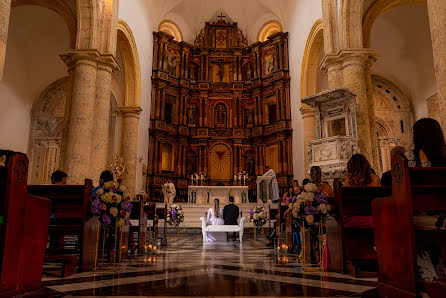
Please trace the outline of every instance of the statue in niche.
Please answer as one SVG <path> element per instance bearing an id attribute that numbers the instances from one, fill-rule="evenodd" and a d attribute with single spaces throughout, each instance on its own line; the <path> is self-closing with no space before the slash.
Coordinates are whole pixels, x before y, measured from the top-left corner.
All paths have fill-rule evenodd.
<path id="1" fill-rule="evenodd" d="M 251 65 L 249 62 L 246 72 L 246 80 L 251 80 L 253 76 L 253 70 Z"/>
<path id="2" fill-rule="evenodd" d="M 167 54 L 167 63 L 168 69 L 167 69 L 169 74 L 173 76 L 176 76 L 177 66 L 178 64 L 177 57 L 176 57 L 173 55 L 169 54 L 168 56 Z"/>
<path id="3" fill-rule="evenodd" d="M 187 116 L 189 118 L 187 118 L 189 126 L 190 125 L 194 125 L 196 124 L 195 115 L 195 109 L 193 108 L 189 108 L 187 112 Z"/>
<path id="4" fill-rule="evenodd" d="M 220 80 L 220 82 L 222 82 L 224 75 L 224 65 L 222 64 L 218 64 L 219 69 L 217 73 L 218 76 Z"/>
<path id="5" fill-rule="evenodd" d="M 245 125 L 247 127 L 249 127 L 253 125 L 253 110 L 245 110 L 245 122 L 246 120 Z"/>

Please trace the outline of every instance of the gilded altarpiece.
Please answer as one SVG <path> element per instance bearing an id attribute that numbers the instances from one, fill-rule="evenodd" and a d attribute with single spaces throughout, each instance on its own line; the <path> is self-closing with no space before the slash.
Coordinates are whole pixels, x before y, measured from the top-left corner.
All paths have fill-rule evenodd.
<path id="1" fill-rule="evenodd" d="M 255 190 L 255 177 L 264 173 L 267 164 L 275 169 L 281 188 L 291 185 L 293 175 L 292 162 L 292 136 L 289 91 L 288 44 L 288 33 L 277 33 L 269 37 L 266 42 L 259 42 L 249 45 L 245 36 L 235 23 L 226 22 L 222 18 L 214 23 L 206 22 L 204 27 L 194 41 L 194 45 L 184 42 L 175 42 L 173 37 L 162 32 L 154 32 L 154 54 L 152 80 L 152 103 L 149 133 L 149 166 L 147 176 L 147 191 L 152 200 L 161 200 L 161 186 L 170 178 L 177 187 L 179 196 L 185 198 L 191 175 L 197 172 L 203 172 L 207 177 L 206 185 L 232 185 L 234 174 L 246 171 L 252 178 L 250 188 Z"/>

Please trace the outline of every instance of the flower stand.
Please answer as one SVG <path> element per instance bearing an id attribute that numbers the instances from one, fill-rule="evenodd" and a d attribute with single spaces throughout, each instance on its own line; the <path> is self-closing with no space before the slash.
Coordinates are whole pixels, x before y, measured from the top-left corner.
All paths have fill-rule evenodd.
<path id="1" fill-rule="evenodd" d="M 119 270 L 120 265 L 121 261 L 122 233 L 122 227 L 118 225 L 117 220 L 113 225 L 108 225 L 102 224 L 98 221 L 98 229 L 96 241 L 96 245 L 95 264 L 94 271 L 99 272 L 114 272 Z M 109 255 L 109 260 L 104 260 L 105 255 Z M 100 253 L 100 259 L 98 258 Z M 119 246 L 118 243 L 118 238 L 119 240 Z"/>
<path id="2" fill-rule="evenodd" d="M 298 260 L 302 263 L 303 271 L 306 272 L 321 272 L 325 271 L 326 266 L 327 262 L 326 258 L 327 258 L 325 251 L 326 251 L 326 240 L 325 235 L 323 232 L 323 222 L 319 222 L 317 230 L 317 242 L 318 246 L 317 250 L 319 259 L 319 262 L 317 266 L 313 266 L 307 263 L 306 258 L 308 255 L 312 253 L 311 244 L 310 247 L 310 252 L 306 244 L 307 234 L 311 232 L 304 225 L 301 227 L 302 243 L 302 249 L 301 253 L 298 257 Z"/>

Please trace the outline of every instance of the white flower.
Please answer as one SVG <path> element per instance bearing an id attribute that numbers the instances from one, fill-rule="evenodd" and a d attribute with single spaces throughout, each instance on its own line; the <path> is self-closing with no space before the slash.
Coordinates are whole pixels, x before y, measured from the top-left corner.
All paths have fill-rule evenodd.
<path id="1" fill-rule="evenodd" d="M 308 224 L 312 224 L 314 223 L 314 219 L 313 215 L 307 215 L 306 218 L 306 220 Z"/>
<path id="2" fill-rule="evenodd" d="M 258 220 L 259 218 L 259 214 L 258 213 L 254 213 L 253 218 L 254 220 Z"/>
<path id="3" fill-rule="evenodd" d="M 323 214 L 327 214 L 327 205 L 325 204 L 321 204 L 316 208 Z"/>
<path id="4" fill-rule="evenodd" d="M 105 189 L 101 188 L 97 190 L 96 193 L 97 195 L 101 195 L 104 194 L 104 190 Z"/>
<path id="5" fill-rule="evenodd" d="M 318 187 L 313 183 L 309 183 L 304 186 L 304 190 L 307 192 L 316 193 L 318 189 Z"/>
<path id="6" fill-rule="evenodd" d="M 111 207 L 110 210 L 110 214 L 114 217 L 116 217 L 118 213 L 118 211 L 116 207 Z"/>
<path id="7" fill-rule="evenodd" d="M 122 185 L 119 187 L 122 192 L 125 192 L 127 190 L 125 186 L 123 185 Z"/>
<path id="8" fill-rule="evenodd" d="M 293 206 L 292 209 L 293 207 L 293 212 L 299 212 L 301 204 L 300 202 L 297 202 L 292 205 Z"/>
<path id="9" fill-rule="evenodd" d="M 294 210 L 292 212 L 292 216 L 295 218 L 299 217 L 298 216 L 298 211 Z"/>
<path id="10" fill-rule="evenodd" d="M 265 218 L 266 217 L 266 213 L 263 211 L 259 213 L 259 215 L 261 218 Z"/>

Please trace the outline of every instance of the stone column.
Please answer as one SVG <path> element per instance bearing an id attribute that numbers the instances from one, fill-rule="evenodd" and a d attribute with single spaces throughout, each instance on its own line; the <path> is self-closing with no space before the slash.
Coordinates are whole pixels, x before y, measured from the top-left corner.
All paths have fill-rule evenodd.
<path id="1" fill-rule="evenodd" d="M 97 69 L 96 86 L 95 111 L 93 137 L 90 168 L 92 172 L 93 181 L 98 181 L 101 172 L 107 168 L 107 165 L 111 152 L 109 152 L 109 142 L 114 140 L 109 140 L 110 101 L 112 74 L 113 71 L 117 66 L 115 59 L 112 55 L 108 55 L 102 57 Z"/>
<path id="2" fill-rule="evenodd" d="M 306 169 L 308 169 L 310 162 L 308 157 L 309 145 L 309 141 L 317 139 L 316 132 L 316 123 L 315 112 L 314 108 L 302 103 L 300 111 L 302 115 L 303 121 L 303 127 L 304 149 L 304 159 L 305 173 L 307 173 Z"/>
<path id="3" fill-rule="evenodd" d="M 330 89 L 339 87 L 343 86 L 343 76 L 342 63 L 340 59 L 337 55 L 333 54 L 327 54 L 324 58 L 323 62 L 322 63 L 322 69 L 326 71 L 328 79 L 328 88 Z"/>
<path id="4" fill-rule="evenodd" d="M 94 110 L 95 106 L 94 102 L 96 87 L 97 63 L 99 56 L 98 51 L 69 51 L 66 55 L 62 55 L 62 59 L 70 66 L 74 66 L 74 71 L 71 108 L 68 133 L 68 140 L 66 153 L 65 166 L 68 176 L 68 180 L 70 184 L 82 184 L 85 178 L 91 178 L 90 165 L 90 157 L 93 140 Z"/>
<path id="5" fill-rule="evenodd" d="M 0 0 L 0 83 L 2 82 L 5 60 L 6 52 L 6 48 L 8 33 L 9 24 L 10 16 L 11 0 Z"/>
<path id="6" fill-rule="evenodd" d="M 59 161 L 59 168 L 66 171 L 65 163 L 66 159 L 66 154 L 68 142 L 68 136 L 70 124 L 70 119 L 72 100 L 73 83 L 74 77 L 74 64 L 68 68 L 68 78 L 66 88 L 66 96 L 64 116 L 64 128 L 63 126 L 61 145 Z"/>
<path id="7" fill-rule="evenodd" d="M 358 144 L 360 151 L 368 160 L 371 166 L 376 168 L 378 165 L 377 155 L 373 153 L 377 148 L 377 140 L 375 122 L 371 123 L 370 119 L 374 119 L 374 111 L 370 96 L 367 91 L 367 77 L 368 70 L 371 64 L 375 59 L 371 51 L 367 49 L 362 50 L 348 51 L 342 51 L 341 55 L 342 59 L 343 73 L 343 85 L 356 95 L 356 118 L 358 137 Z"/>
<path id="8" fill-rule="evenodd" d="M 138 129 L 139 115 L 142 109 L 138 107 L 123 107 L 119 109 L 123 116 L 122 127 L 121 154 L 124 163 L 126 167 L 126 172 L 123 176 L 123 184 L 127 187 L 129 196 L 130 195 L 133 197 L 135 195 L 136 179 L 136 172 L 138 137 Z"/>
<path id="9" fill-rule="evenodd" d="M 446 1 L 442 0 L 427 0 L 427 6 L 428 10 L 433 52 L 433 56 L 437 86 L 437 93 L 442 127 L 445 134 L 446 134 Z"/>

